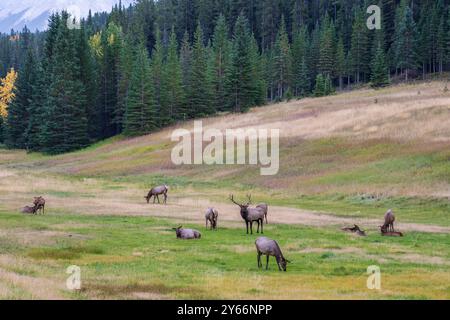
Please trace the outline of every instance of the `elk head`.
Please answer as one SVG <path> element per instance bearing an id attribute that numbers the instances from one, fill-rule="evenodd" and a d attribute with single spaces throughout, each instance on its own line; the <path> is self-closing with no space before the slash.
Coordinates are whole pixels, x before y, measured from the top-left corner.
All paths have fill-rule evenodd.
<path id="1" fill-rule="evenodd" d="M 233 195 L 230 195 L 230 198 L 229 198 L 232 202 L 240 207 L 241 216 L 244 217 L 248 214 L 248 208 L 251 202 L 251 196 L 249 195 L 247 195 L 249 202 L 248 200 L 247 204 L 241 204 L 235 201 Z"/>

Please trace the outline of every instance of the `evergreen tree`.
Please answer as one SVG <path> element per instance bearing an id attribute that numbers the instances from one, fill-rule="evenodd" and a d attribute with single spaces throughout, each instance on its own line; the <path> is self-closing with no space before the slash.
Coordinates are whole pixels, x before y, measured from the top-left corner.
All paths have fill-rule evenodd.
<path id="1" fill-rule="evenodd" d="M 69 30 L 67 24 L 68 14 L 63 11 L 56 38 L 54 51 L 51 59 L 52 71 L 50 78 L 48 97 L 45 108 L 46 110 L 43 137 L 44 151 L 52 154 L 72 151 L 83 147 L 88 144 L 86 111 L 85 109 L 86 99 L 85 91 L 81 80 L 80 59 L 77 49 L 77 34 L 78 30 Z"/>
<path id="2" fill-rule="evenodd" d="M 324 75 L 330 75 L 330 76 L 334 73 L 335 61 L 335 49 L 334 45 L 335 41 L 334 28 L 334 24 L 326 14 L 323 24 L 321 28 L 320 40 L 319 59 L 319 63 L 318 67 L 320 72 Z"/>
<path id="3" fill-rule="evenodd" d="M 287 32 L 285 27 L 284 18 L 282 18 L 280 27 L 275 44 L 274 49 L 274 62 L 277 90 L 277 99 L 283 99 L 287 90 L 289 89 L 291 83 L 292 71 L 292 61 L 291 50 L 290 46 Z"/>
<path id="4" fill-rule="evenodd" d="M 401 6 L 398 13 L 400 17 L 399 22 L 397 26 L 396 40 L 395 47 L 397 67 L 405 71 L 405 79 L 408 80 L 408 75 L 410 70 L 415 70 L 417 66 L 416 43 L 416 27 L 413 18 L 411 9 L 406 5 L 403 11 Z"/>
<path id="5" fill-rule="evenodd" d="M 292 56 L 293 84 L 294 96 L 301 96 L 305 94 L 305 88 L 307 92 L 309 88 L 308 86 L 307 90 L 304 85 L 305 84 L 305 80 L 309 79 L 309 73 L 306 61 L 309 44 L 308 33 L 306 27 L 302 26 L 294 35 L 292 46 Z"/>
<path id="6" fill-rule="evenodd" d="M 182 120 L 186 112 L 186 108 L 185 93 L 183 89 L 182 72 L 177 50 L 177 42 L 175 30 L 173 27 L 170 37 L 167 59 L 164 70 L 164 87 L 166 92 L 165 97 L 164 105 L 169 118 L 173 121 Z"/>
<path id="7" fill-rule="evenodd" d="M 314 94 L 316 97 L 320 97 L 325 95 L 325 79 L 323 75 L 322 74 L 318 74 L 315 80 L 315 83 Z"/>
<path id="8" fill-rule="evenodd" d="M 222 14 L 218 20 L 214 31 L 212 49 L 212 73 L 213 96 L 215 109 L 219 111 L 224 111 L 226 107 L 223 102 L 227 100 L 226 87 L 226 71 L 229 65 L 230 53 L 230 44 L 228 38 L 228 32 L 225 18 Z"/>
<path id="9" fill-rule="evenodd" d="M 205 116 L 214 113 L 213 103 L 212 105 L 211 87 L 208 82 L 207 71 L 207 51 L 203 43 L 204 39 L 202 30 L 200 24 L 198 24 L 194 39 L 194 44 L 192 52 L 192 64 L 190 84 L 189 89 L 190 103 L 188 112 L 191 118 Z"/>
<path id="10" fill-rule="evenodd" d="M 155 41 L 155 46 L 153 50 L 153 54 L 151 60 L 151 73 L 153 80 L 154 100 L 155 114 L 157 118 L 154 119 L 159 127 L 163 126 L 169 123 L 170 119 L 167 110 L 164 110 L 163 101 L 164 101 L 165 89 L 163 86 L 163 75 L 164 51 L 161 40 L 161 34 L 158 27 L 156 28 Z"/>
<path id="11" fill-rule="evenodd" d="M 36 76 L 32 86 L 32 94 L 28 109 L 29 119 L 28 126 L 25 133 L 26 139 L 26 149 L 30 151 L 39 151 L 43 149 L 43 140 L 45 117 L 45 108 L 46 96 L 41 93 L 46 92 L 47 83 L 46 82 L 46 78 L 41 76 L 44 72 L 41 64 L 37 63 L 35 68 L 36 72 Z"/>
<path id="12" fill-rule="evenodd" d="M 364 74 L 368 72 L 370 59 L 369 43 L 366 23 L 362 9 L 356 8 L 355 19 L 353 23 L 352 35 L 351 42 L 350 59 L 352 66 L 353 73 L 355 74 L 356 82 L 359 83 L 361 79 L 361 74 L 365 75 Z"/>
<path id="13" fill-rule="evenodd" d="M 388 70 L 386 62 L 386 59 L 382 43 L 379 43 L 372 64 L 371 85 L 374 87 L 379 87 L 384 86 L 388 84 Z"/>
<path id="14" fill-rule="evenodd" d="M 343 86 L 343 79 L 346 74 L 346 58 L 344 50 L 344 44 L 342 38 L 340 38 L 337 44 L 335 62 L 336 60 L 335 69 L 336 75 L 338 76 L 339 80 L 339 89 L 342 90 Z"/>
<path id="15" fill-rule="evenodd" d="M 157 127 L 157 124 L 155 118 L 155 107 L 153 87 L 153 83 L 150 71 L 150 63 L 147 50 L 143 44 L 141 44 L 138 49 L 134 60 L 133 69 L 128 96 L 127 108 L 125 115 L 125 121 L 124 134 L 131 136 L 146 134 Z"/>
<path id="16" fill-rule="evenodd" d="M 35 58 L 31 48 L 29 48 L 24 67 L 21 70 L 18 76 L 14 99 L 8 108 L 8 115 L 5 128 L 5 142 L 8 147 L 13 148 L 26 148 L 27 143 L 26 142 L 25 132 L 28 126 L 29 116 L 28 111 L 31 98 L 33 93 L 32 88 L 37 76 L 35 68 Z"/>
<path id="17" fill-rule="evenodd" d="M 253 105 L 254 91 L 254 79 L 252 79 L 252 70 L 251 53 L 249 49 L 250 37 L 247 19 L 241 14 L 236 21 L 234 31 L 230 65 L 227 71 L 227 92 L 229 99 L 230 109 L 235 112 L 245 112 Z"/>
<path id="18" fill-rule="evenodd" d="M 117 98 L 117 106 L 114 121 L 119 127 L 121 132 L 124 130 L 125 114 L 128 107 L 129 96 L 131 79 L 133 72 L 134 60 L 134 52 L 130 37 L 126 36 L 121 47 L 119 55 L 118 70 Z"/>

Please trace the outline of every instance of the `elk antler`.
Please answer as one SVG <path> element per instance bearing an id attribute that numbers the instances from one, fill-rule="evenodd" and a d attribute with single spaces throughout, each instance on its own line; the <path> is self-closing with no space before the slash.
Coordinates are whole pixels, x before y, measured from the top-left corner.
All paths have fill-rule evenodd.
<path id="1" fill-rule="evenodd" d="M 231 194 L 229 198 L 233 203 L 239 206 L 242 206 L 234 200 L 234 196 Z"/>
<path id="2" fill-rule="evenodd" d="M 248 205 L 251 204 L 252 200 L 251 202 L 251 194 L 247 194 L 248 201 Z"/>

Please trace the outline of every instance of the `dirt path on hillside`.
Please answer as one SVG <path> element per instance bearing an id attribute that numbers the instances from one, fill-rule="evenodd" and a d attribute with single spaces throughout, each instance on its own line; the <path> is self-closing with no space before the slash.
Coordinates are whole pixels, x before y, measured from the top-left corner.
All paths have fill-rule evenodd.
<path id="1" fill-rule="evenodd" d="M 177 223 L 188 222 L 193 222 L 204 225 L 204 213 L 207 207 L 214 207 L 218 209 L 220 225 L 233 226 L 243 226 L 238 207 L 230 203 L 212 202 L 194 191 L 187 191 L 188 194 L 177 194 L 169 193 L 168 205 L 146 204 L 143 191 L 132 185 L 122 186 L 118 189 L 114 189 L 95 179 L 86 179 L 79 181 L 66 180 L 56 177 L 31 175 L 24 172 L 1 168 L 0 173 L 0 206 L 12 211 L 20 212 L 20 208 L 26 205 L 30 205 L 33 196 L 44 195 L 47 201 L 47 214 L 57 214 L 61 212 L 94 215 L 146 216 L 178 219 Z M 268 219 L 270 223 L 297 224 L 318 227 L 331 226 L 338 228 L 342 226 L 357 224 L 366 229 L 376 229 L 382 222 L 382 213 L 380 219 L 344 217 L 331 214 L 293 208 L 277 206 L 269 206 Z M 412 231 L 438 233 L 450 233 L 450 228 L 436 225 L 430 225 L 414 223 L 397 223 L 396 228 L 403 231 Z"/>

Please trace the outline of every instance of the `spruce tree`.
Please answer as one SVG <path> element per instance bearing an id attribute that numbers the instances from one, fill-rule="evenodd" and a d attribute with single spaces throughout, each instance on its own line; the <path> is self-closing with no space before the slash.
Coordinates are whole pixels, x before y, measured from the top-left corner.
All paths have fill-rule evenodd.
<path id="1" fill-rule="evenodd" d="M 330 75 L 330 76 L 334 73 L 335 61 L 335 52 L 334 25 L 327 14 L 324 19 L 322 27 L 321 26 L 319 57 L 319 63 L 318 67 L 320 72 L 324 75 Z"/>
<path id="2" fill-rule="evenodd" d="M 237 112 L 245 112 L 253 105 L 254 91 L 254 79 L 252 79 L 252 68 L 251 53 L 249 49 L 250 37 L 247 19 L 241 14 L 236 21 L 233 38 L 231 57 L 231 61 L 227 71 L 227 93 L 229 100 L 230 110 Z"/>
<path id="3" fill-rule="evenodd" d="M 70 16 L 63 11 L 56 38 L 53 55 L 51 59 L 52 71 L 50 78 L 48 97 L 45 108 L 46 110 L 43 137 L 44 151 L 52 154 L 72 151 L 84 147 L 88 144 L 86 111 L 85 108 L 86 100 L 85 89 L 81 80 L 80 59 L 77 49 L 77 34 L 78 30 L 70 30 L 67 26 L 67 20 Z"/>
<path id="4" fill-rule="evenodd" d="M 26 140 L 25 132 L 28 126 L 29 116 L 28 110 L 30 101 L 33 93 L 33 84 L 35 83 L 37 75 L 35 68 L 35 58 L 31 48 L 29 48 L 24 66 L 19 72 L 16 84 L 15 97 L 8 107 L 8 114 L 5 129 L 5 143 L 10 148 L 18 148 L 25 149 L 27 145 Z"/>
<path id="5" fill-rule="evenodd" d="M 308 33 L 306 27 L 302 26 L 294 35 L 292 46 L 292 60 L 293 80 L 294 96 L 300 96 L 304 95 L 305 91 L 304 80 L 305 82 L 305 73 L 308 80 L 309 78 L 308 70 L 306 61 L 309 44 Z"/>
<path id="6" fill-rule="evenodd" d="M 226 91 L 226 71 L 228 67 L 230 58 L 230 43 L 228 39 L 228 30 L 224 16 L 220 15 L 214 31 L 212 49 L 212 71 L 213 73 L 212 78 L 213 94 L 214 106 L 216 110 L 221 111 L 226 110 L 226 105 L 223 104 L 227 100 Z"/>
<path id="7" fill-rule="evenodd" d="M 371 85 L 374 87 L 380 87 L 384 86 L 388 84 L 388 70 L 384 51 L 383 46 L 380 42 L 372 63 Z"/>
<path id="8" fill-rule="evenodd" d="M 339 89 L 342 90 L 343 88 L 343 79 L 346 74 L 346 56 L 345 56 L 343 40 L 344 39 L 340 38 L 337 44 L 335 61 L 336 61 L 335 67 L 335 71 L 337 76 L 339 79 Z"/>
<path id="9" fill-rule="evenodd" d="M 26 139 L 26 149 L 30 151 L 39 151 L 43 149 L 44 145 L 43 137 L 45 126 L 44 128 L 45 120 L 45 105 L 47 97 L 42 93 L 45 93 L 47 87 L 46 78 L 41 76 L 44 72 L 41 63 L 37 63 L 35 69 L 38 76 L 36 77 L 32 87 L 32 95 L 28 109 L 29 119 L 28 126 L 25 133 Z"/>
<path id="10" fill-rule="evenodd" d="M 402 11 L 400 7 L 399 15 L 401 15 L 397 29 L 397 34 L 395 46 L 396 50 L 396 56 L 397 68 L 405 71 L 405 80 L 408 80 L 408 75 L 410 70 L 415 70 L 417 66 L 417 62 L 416 39 L 416 28 L 411 9 L 407 5 Z"/>
<path id="11" fill-rule="evenodd" d="M 200 24 L 198 24 L 194 39 L 194 44 L 192 52 L 192 64 L 190 84 L 189 89 L 190 103 L 188 112 L 191 118 L 206 116 L 215 112 L 212 102 L 211 87 L 208 82 L 207 71 L 207 51 L 203 42 L 204 41 L 203 34 Z"/>
<path id="12" fill-rule="evenodd" d="M 170 38 L 166 63 L 164 67 L 163 82 L 165 90 L 166 91 L 164 105 L 169 118 L 172 121 L 182 120 L 186 111 L 186 106 L 185 93 L 183 89 L 182 72 L 178 54 L 177 51 L 177 42 L 175 30 L 173 27 Z"/>
<path id="13" fill-rule="evenodd" d="M 282 18 L 280 27 L 275 44 L 274 49 L 274 59 L 275 73 L 277 85 L 277 99 L 283 99 L 287 90 L 289 89 L 291 83 L 292 75 L 292 61 L 291 50 L 289 42 L 288 36 L 285 25 L 284 18 Z"/>
<path id="14" fill-rule="evenodd" d="M 153 83 L 150 71 L 150 63 L 147 50 L 144 44 L 140 44 L 138 48 L 134 59 L 133 70 L 130 83 L 130 87 L 128 95 L 127 109 L 125 115 L 125 121 L 124 134 L 130 136 L 142 135 L 148 133 L 156 128 L 157 124 L 155 118 L 155 108 Z"/>
<path id="15" fill-rule="evenodd" d="M 156 27 L 155 38 L 155 45 L 152 52 L 151 63 L 151 73 L 153 82 L 154 98 L 156 117 L 154 120 L 156 121 L 159 127 L 166 125 L 170 122 L 169 114 L 164 108 L 163 104 L 165 92 L 165 88 L 163 86 L 163 73 L 164 53 L 164 49 L 162 45 L 161 33 L 160 32 L 159 27 Z"/>

